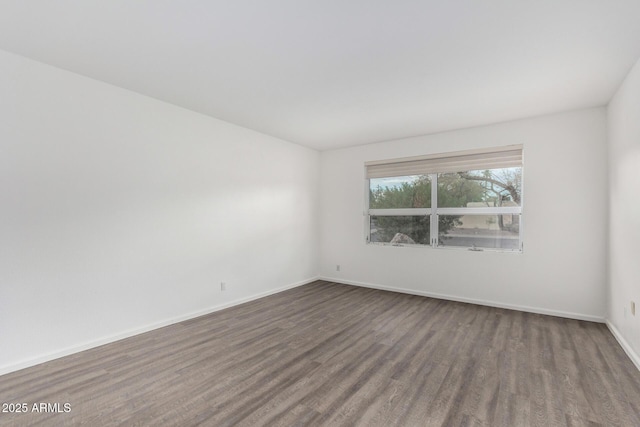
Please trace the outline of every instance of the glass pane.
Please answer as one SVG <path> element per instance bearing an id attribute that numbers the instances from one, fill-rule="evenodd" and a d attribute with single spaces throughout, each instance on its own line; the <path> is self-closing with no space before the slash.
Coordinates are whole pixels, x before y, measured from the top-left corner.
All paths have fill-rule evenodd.
<path id="1" fill-rule="evenodd" d="M 430 215 L 422 216 L 370 216 L 370 242 L 380 242 L 396 244 L 417 244 L 430 245 Z"/>
<path id="2" fill-rule="evenodd" d="M 486 207 L 509 206 L 521 206 L 521 193 L 522 167 L 509 168 L 438 174 L 438 207 Z"/>
<path id="3" fill-rule="evenodd" d="M 491 248 L 519 250 L 519 215 L 508 215 L 440 215 L 438 219 L 439 229 L 439 246 Z"/>
<path id="4" fill-rule="evenodd" d="M 370 179 L 370 187 L 369 208 L 374 209 L 420 208 L 431 208 L 431 181 L 429 176 L 405 176 L 403 177 L 377 178 Z"/>

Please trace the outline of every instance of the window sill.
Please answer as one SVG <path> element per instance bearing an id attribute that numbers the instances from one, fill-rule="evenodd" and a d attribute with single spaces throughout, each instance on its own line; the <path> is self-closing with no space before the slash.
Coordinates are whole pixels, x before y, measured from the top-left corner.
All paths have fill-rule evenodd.
<path id="1" fill-rule="evenodd" d="M 367 242 L 366 246 L 391 247 L 408 248 L 429 249 L 451 251 L 461 251 L 483 253 L 481 252 L 496 253 L 523 254 L 523 249 L 512 249 L 490 248 L 479 248 L 475 249 L 468 247 L 464 247 L 442 246 L 434 247 L 430 245 L 412 244 L 394 244 L 379 242 Z"/>

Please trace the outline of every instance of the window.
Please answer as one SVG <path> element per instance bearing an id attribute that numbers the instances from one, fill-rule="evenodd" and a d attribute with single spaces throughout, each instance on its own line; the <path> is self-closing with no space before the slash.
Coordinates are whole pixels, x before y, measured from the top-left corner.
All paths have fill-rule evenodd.
<path id="1" fill-rule="evenodd" d="M 403 246 L 407 245 L 460 248 L 483 250 L 522 251 L 521 225 L 522 221 L 522 177 L 523 171 L 521 146 L 503 147 L 366 163 L 367 194 L 367 212 L 366 231 L 368 243 Z"/>

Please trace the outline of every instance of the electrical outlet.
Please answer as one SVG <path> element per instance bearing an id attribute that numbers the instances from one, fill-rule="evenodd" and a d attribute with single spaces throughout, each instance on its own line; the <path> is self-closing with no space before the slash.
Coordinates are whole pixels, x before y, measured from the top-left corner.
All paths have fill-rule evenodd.
<path id="1" fill-rule="evenodd" d="M 635 302 L 633 301 L 631 301 L 631 308 L 630 310 L 632 315 L 635 316 Z"/>
<path id="2" fill-rule="evenodd" d="M 222 291 L 226 291 L 226 282 L 221 282 L 220 285 L 220 290 Z"/>
<path id="3" fill-rule="evenodd" d="M 336 271 L 340 272 L 340 268 L 341 268 L 339 264 L 337 265 L 336 266 Z"/>

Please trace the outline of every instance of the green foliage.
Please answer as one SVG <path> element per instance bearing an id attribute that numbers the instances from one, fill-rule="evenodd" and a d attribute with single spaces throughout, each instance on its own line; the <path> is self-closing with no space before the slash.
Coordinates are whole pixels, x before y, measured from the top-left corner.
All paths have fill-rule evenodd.
<path id="1" fill-rule="evenodd" d="M 400 187 L 378 187 L 374 190 L 370 190 L 370 209 L 377 209 L 419 208 L 429 208 L 431 205 L 431 183 L 428 177 L 422 176 L 413 182 L 403 182 Z"/>
<path id="2" fill-rule="evenodd" d="M 420 208 L 429 208 L 431 204 L 431 183 L 428 177 L 422 176 L 413 182 L 404 182 L 398 187 L 378 187 L 370 192 L 370 208 L 377 209 Z M 418 244 L 429 244 L 430 236 L 429 232 L 430 226 L 429 217 L 425 216 L 380 216 L 373 218 L 374 225 L 378 231 L 377 235 L 378 241 L 388 242 L 392 240 L 396 233 L 400 232 L 409 236 Z"/>
<path id="3" fill-rule="evenodd" d="M 467 207 L 468 203 L 475 202 L 481 202 L 485 201 L 485 195 L 486 191 L 479 182 L 463 178 L 459 173 L 448 173 L 438 175 L 438 207 Z"/>
<path id="4" fill-rule="evenodd" d="M 373 227 L 378 230 L 376 235 L 377 241 L 386 242 L 390 242 L 397 232 L 405 234 L 415 241 L 415 243 L 428 245 L 430 239 L 429 228 L 430 230 L 429 216 L 378 216 L 372 218 Z"/>

